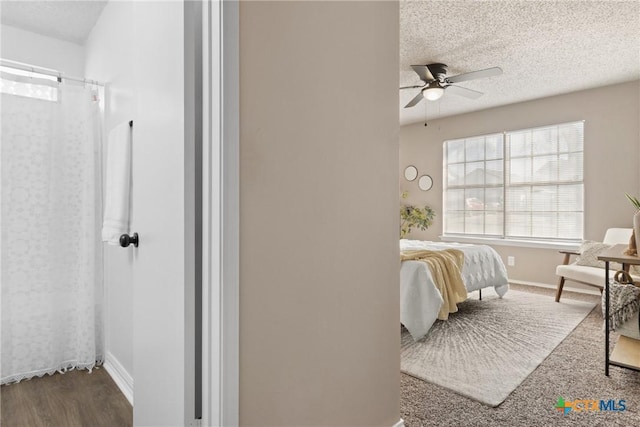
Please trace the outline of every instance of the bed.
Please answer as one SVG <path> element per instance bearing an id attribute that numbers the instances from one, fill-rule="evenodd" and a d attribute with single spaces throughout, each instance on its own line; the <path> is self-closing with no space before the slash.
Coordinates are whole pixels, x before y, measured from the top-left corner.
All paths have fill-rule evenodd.
<path id="1" fill-rule="evenodd" d="M 443 299 L 433 281 L 430 270 L 424 262 L 418 261 L 402 261 L 400 276 L 401 304 L 401 322 L 409 332 L 415 341 L 425 336 L 437 318 Z M 457 249 L 464 253 L 464 262 L 461 274 L 468 292 L 474 291 L 489 287 L 493 287 L 500 298 L 508 292 L 508 282 L 506 269 L 500 257 L 494 249 L 485 245 L 435 242 L 401 239 L 400 244 L 400 250 L 434 250 Z"/>

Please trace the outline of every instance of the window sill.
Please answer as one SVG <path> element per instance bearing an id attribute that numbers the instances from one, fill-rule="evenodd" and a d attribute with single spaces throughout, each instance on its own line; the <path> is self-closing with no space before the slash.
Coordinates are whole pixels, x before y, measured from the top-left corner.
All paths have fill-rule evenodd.
<path id="1" fill-rule="evenodd" d="M 503 239 L 478 237 L 476 236 L 449 236 L 443 235 L 439 238 L 445 242 L 454 242 L 478 244 L 505 246 L 531 248 L 562 250 L 576 250 L 580 247 L 580 242 L 557 242 L 547 241 L 525 240 Z"/>

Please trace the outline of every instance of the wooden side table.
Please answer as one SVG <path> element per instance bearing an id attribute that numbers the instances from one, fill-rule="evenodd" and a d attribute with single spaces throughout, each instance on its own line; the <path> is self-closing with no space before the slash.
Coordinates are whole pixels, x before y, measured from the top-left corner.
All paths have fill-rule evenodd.
<path id="1" fill-rule="evenodd" d="M 624 252 L 627 248 L 627 245 L 621 244 L 612 247 L 602 252 L 598 259 L 605 262 L 605 375 L 609 377 L 609 366 L 612 365 L 640 371 L 640 340 L 633 339 L 625 336 L 621 336 L 615 346 L 613 352 L 609 355 L 609 340 L 610 336 L 609 327 L 609 307 L 610 301 L 609 278 L 609 262 L 616 262 L 621 263 L 623 267 L 633 265 L 640 265 L 640 257 L 625 255 Z"/>

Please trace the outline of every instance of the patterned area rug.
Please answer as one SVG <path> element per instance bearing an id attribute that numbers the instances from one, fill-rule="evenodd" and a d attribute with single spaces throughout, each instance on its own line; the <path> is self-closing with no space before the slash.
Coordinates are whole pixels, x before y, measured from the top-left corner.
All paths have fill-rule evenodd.
<path id="1" fill-rule="evenodd" d="M 460 394 L 490 406 L 499 406 L 570 333 L 594 308 L 596 304 L 566 299 L 557 304 L 552 297 L 510 290 L 502 300 L 495 295 L 483 296 L 482 302 L 472 298 L 459 305 L 459 312 L 451 315 L 447 321 L 437 321 L 424 339 L 414 342 L 409 333 L 403 329 L 402 336 L 401 370 L 407 374 L 452 390 Z"/>

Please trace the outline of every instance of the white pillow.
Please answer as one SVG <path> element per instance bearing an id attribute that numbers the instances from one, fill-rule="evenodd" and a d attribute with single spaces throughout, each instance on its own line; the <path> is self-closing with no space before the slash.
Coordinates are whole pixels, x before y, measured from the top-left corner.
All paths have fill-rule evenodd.
<path id="1" fill-rule="evenodd" d="M 599 242 L 589 241 L 584 241 L 581 245 L 578 252 L 580 253 L 574 264 L 605 269 L 605 261 L 600 261 L 596 258 L 603 252 L 613 246 Z M 617 263 L 610 263 L 610 269 L 615 270 L 621 269 L 621 265 Z"/>

